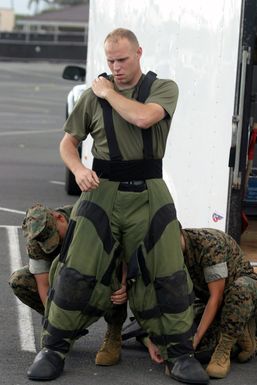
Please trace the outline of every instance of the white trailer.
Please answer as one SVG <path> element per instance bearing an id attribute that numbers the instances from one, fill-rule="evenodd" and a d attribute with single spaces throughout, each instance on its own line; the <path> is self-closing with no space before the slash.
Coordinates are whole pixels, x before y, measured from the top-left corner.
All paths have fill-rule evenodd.
<path id="1" fill-rule="evenodd" d="M 250 112 L 250 98 L 252 90 L 251 76 L 253 65 L 257 8 L 257 2 L 253 0 L 217 0 L 213 2 L 204 0 L 107 0 L 91 0 L 90 5 L 86 84 L 90 85 L 99 74 L 108 70 L 103 48 L 103 42 L 108 32 L 118 27 L 125 27 L 135 32 L 143 49 L 143 55 L 141 61 L 144 72 L 152 70 L 161 78 L 171 78 L 177 82 L 180 92 L 177 108 L 172 123 L 164 161 L 164 176 L 175 201 L 178 217 L 184 227 L 212 227 L 227 231 L 239 240 L 241 231 L 241 216 L 243 201 L 243 188 L 247 157 L 247 143 L 252 124 Z M 91 162 L 90 147 L 87 140 L 81 155 L 86 156 L 87 162 Z"/>

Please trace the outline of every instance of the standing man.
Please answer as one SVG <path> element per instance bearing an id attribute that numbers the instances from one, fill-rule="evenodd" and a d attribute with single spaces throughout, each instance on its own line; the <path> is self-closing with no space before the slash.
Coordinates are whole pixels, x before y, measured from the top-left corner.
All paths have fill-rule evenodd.
<path id="1" fill-rule="evenodd" d="M 97 320 L 111 305 L 110 294 L 116 288 L 115 275 L 116 267 L 123 258 L 128 267 L 129 304 L 137 320 L 159 347 L 160 352 L 168 367 L 170 376 L 182 382 L 207 384 L 209 378 L 193 354 L 192 338 L 193 334 L 192 283 L 186 268 L 180 245 L 180 233 L 173 200 L 162 178 L 162 163 L 171 121 L 176 107 L 178 92 L 177 86 L 173 81 L 157 79 L 154 73 L 142 74 L 140 63 L 142 50 L 134 33 L 120 27 L 107 35 L 104 44 L 105 53 L 112 75 L 108 77 L 100 76 L 93 81 L 92 88 L 85 91 L 65 124 L 65 134 L 60 145 L 61 156 L 68 167 L 73 173 L 82 192 L 77 208 L 72 214 L 67 233 L 53 280 L 46 311 L 46 318 L 43 328 L 43 349 L 38 354 L 28 371 L 28 377 L 33 380 L 50 380 L 58 377 L 63 370 L 65 357 L 75 339 L 85 333 L 85 328 Z M 81 162 L 77 149 L 78 144 L 90 134 L 94 140 L 92 151 L 94 156 L 93 170 L 86 168 Z"/>

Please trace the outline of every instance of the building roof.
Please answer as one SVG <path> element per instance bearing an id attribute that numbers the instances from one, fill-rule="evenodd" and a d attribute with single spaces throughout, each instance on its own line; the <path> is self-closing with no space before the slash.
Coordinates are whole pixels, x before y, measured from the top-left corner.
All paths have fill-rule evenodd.
<path id="1" fill-rule="evenodd" d="M 67 6 L 58 10 L 50 11 L 46 11 L 34 16 L 27 16 L 22 19 L 22 20 L 26 20 L 34 22 L 38 21 L 42 24 L 44 22 L 56 22 L 59 24 L 63 22 L 68 22 L 77 23 L 88 22 L 89 8 L 89 4 L 85 4 L 83 5 L 71 6 Z"/>

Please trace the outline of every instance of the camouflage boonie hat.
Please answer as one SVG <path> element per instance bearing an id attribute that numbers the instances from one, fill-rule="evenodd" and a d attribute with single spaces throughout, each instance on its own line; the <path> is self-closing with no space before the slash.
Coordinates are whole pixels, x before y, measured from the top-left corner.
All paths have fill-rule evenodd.
<path id="1" fill-rule="evenodd" d="M 35 240 L 37 241 L 39 245 L 46 254 L 52 253 L 59 245 L 60 239 L 56 224 L 56 221 L 52 214 L 50 209 L 39 203 L 37 203 L 27 210 L 26 215 L 23 222 L 22 227 L 23 232 L 28 241 Z"/>

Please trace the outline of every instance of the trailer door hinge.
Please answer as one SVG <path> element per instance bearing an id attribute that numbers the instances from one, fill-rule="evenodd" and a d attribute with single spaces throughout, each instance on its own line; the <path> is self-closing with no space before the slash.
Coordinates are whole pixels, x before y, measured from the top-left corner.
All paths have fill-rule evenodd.
<path id="1" fill-rule="evenodd" d="M 232 121 L 232 147 L 234 150 L 234 161 L 233 170 L 232 187 L 236 189 L 240 189 L 241 183 L 240 158 L 241 148 L 242 132 L 242 128 L 244 108 L 245 88 L 246 82 L 247 66 L 250 62 L 251 54 L 251 47 L 244 47 L 242 52 L 241 73 L 238 109 L 237 113 L 233 116 Z"/>

